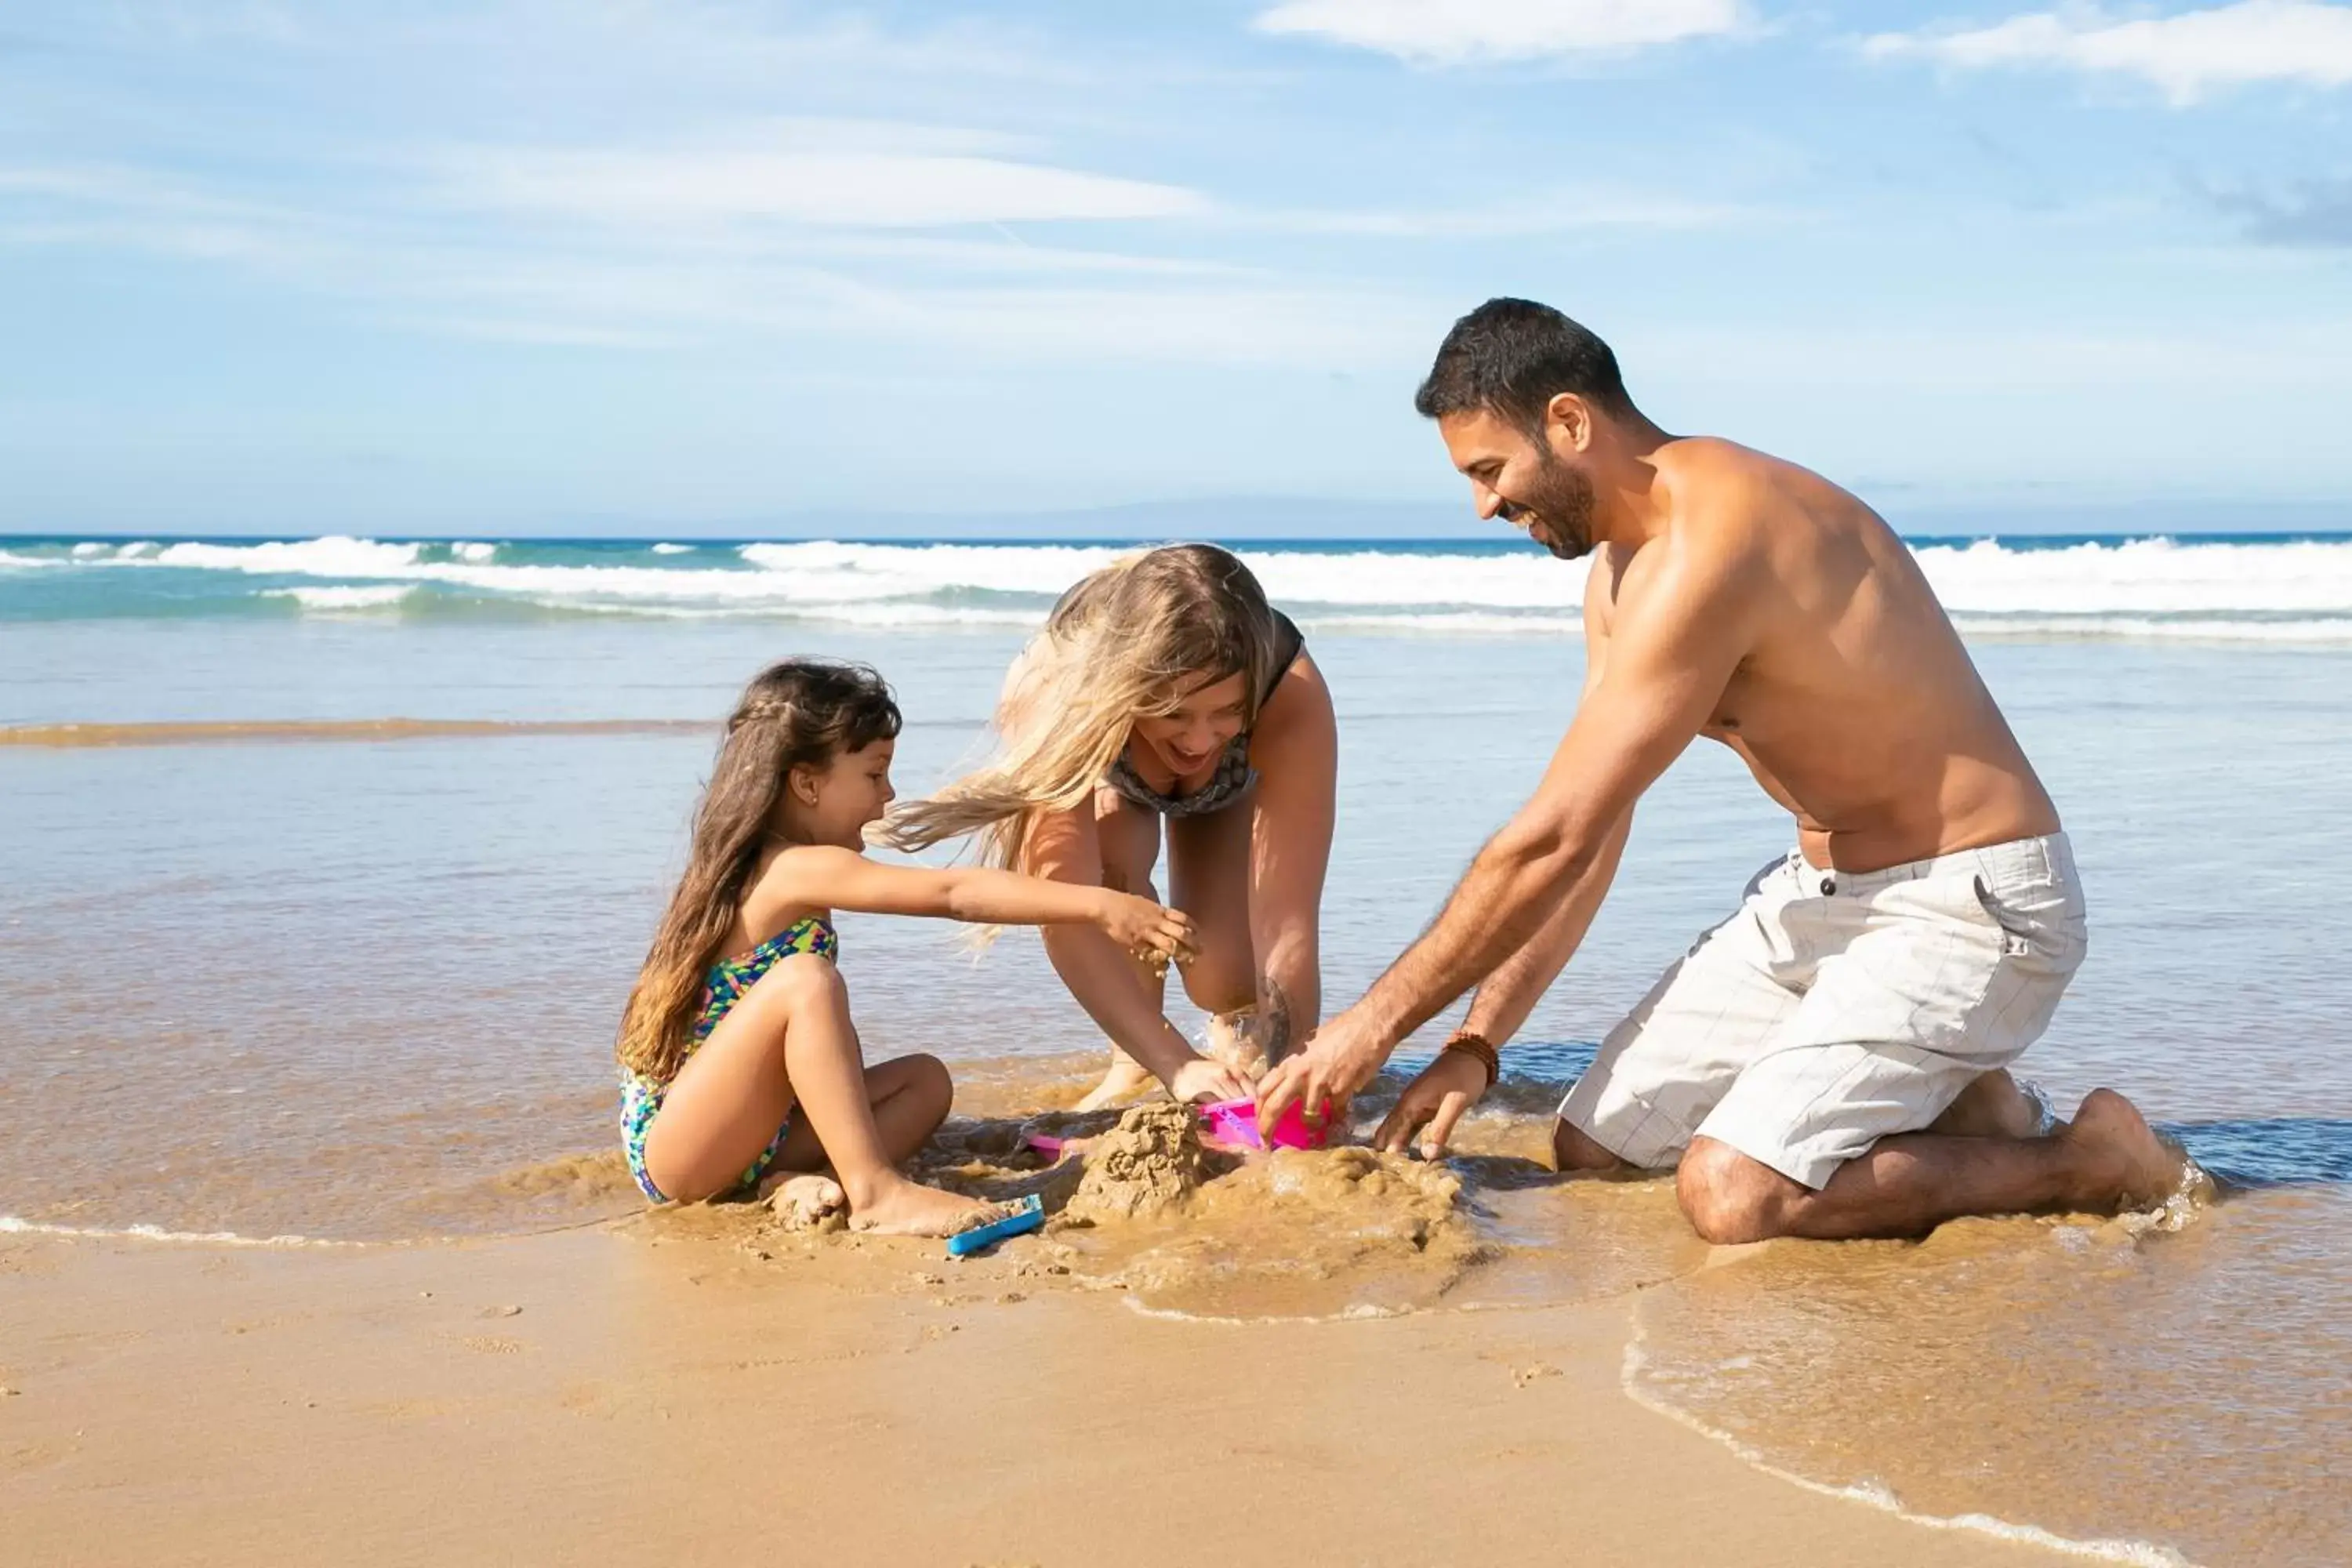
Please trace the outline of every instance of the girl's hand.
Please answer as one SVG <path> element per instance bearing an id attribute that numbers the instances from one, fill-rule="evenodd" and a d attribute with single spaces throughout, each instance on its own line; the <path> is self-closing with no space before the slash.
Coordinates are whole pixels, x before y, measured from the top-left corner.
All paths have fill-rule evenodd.
<path id="1" fill-rule="evenodd" d="M 1103 889 L 1104 906 L 1097 920 L 1102 930 L 1129 953 L 1163 973 L 1170 962 L 1187 964 L 1197 955 L 1197 942 L 1192 919 L 1179 910 L 1167 909 L 1148 899 Z"/>
<path id="2" fill-rule="evenodd" d="M 1197 1057 L 1181 1066 L 1167 1084 L 1171 1095 L 1181 1103 L 1201 1103 L 1250 1099 L 1254 1093 L 1248 1080 L 1227 1065 L 1209 1058 Z"/>

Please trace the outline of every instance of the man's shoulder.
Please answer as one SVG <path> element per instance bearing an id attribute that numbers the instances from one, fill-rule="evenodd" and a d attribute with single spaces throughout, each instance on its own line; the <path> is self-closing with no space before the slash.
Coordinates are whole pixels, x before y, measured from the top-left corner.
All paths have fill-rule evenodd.
<path id="1" fill-rule="evenodd" d="M 1671 493 L 1673 522 L 1696 524 L 1702 529 L 1739 528 L 1783 501 L 1804 471 L 1790 464 L 1730 441 L 1716 437 L 1684 437 L 1661 447 L 1654 459 Z"/>
<path id="2" fill-rule="evenodd" d="M 1780 458 L 1717 437 L 1685 437 L 1662 447 L 1655 460 L 1672 497 L 1667 531 L 1680 549 L 1726 560 L 1802 552 L 1810 542 L 1822 543 L 1868 510 L 1856 498 L 1815 472 Z"/>

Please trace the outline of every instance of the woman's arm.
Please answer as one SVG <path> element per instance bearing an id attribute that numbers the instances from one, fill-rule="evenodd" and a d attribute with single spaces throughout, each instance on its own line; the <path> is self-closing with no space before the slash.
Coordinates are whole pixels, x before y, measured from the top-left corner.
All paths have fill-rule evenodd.
<path id="1" fill-rule="evenodd" d="M 1258 965 L 1257 988 L 1269 1065 L 1278 1062 L 1319 1023 L 1319 910 L 1333 831 L 1337 759 L 1336 718 L 1328 687 L 1311 658 L 1302 651 L 1260 714 L 1251 745 L 1251 762 L 1260 775 L 1255 796 L 1249 909 L 1252 943 Z"/>
<path id="2" fill-rule="evenodd" d="M 1087 887 L 992 868 L 905 867 L 878 863 L 853 850 L 831 846 L 798 846 L 777 853 L 749 902 L 770 909 L 814 908 L 949 919 L 975 923 L 1047 926 L 1092 926 L 1092 935 L 1108 946 L 1190 960 L 1194 945 L 1190 920 L 1180 912 L 1099 886 Z"/>
<path id="3" fill-rule="evenodd" d="M 1072 995 L 1109 1039 L 1150 1071 L 1180 1100 L 1246 1098 L 1249 1088 L 1228 1069 L 1200 1056 L 1167 1019 L 1121 949 L 1099 931 L 1075 925 L 1051 927 L 1043 933 L 1049 960 Z M 1026 864 L 1033 875 L 1081 890 L 1101 891 L 1102 863 L 1098 836 L 1090 805 L 1041 817 L 1029 836 Z"/>

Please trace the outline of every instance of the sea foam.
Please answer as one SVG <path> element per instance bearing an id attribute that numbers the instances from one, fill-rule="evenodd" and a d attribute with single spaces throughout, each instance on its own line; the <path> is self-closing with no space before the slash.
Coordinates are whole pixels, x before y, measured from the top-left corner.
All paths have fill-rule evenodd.
<path id="1" fill-rule="evenodd" d="M 165 615 L 289 596 L 311 611 L 386 608 L 402 586 L 432 584 L 431 610 L 463 605 L 514 616 L 580 614 L 747 617 L 921 628 L 1035 626 L 1068 585 L 1131 548 L 1104 544 L 758 542 L 726 548 L 614 542 L 424 542 L 328 536 L 300 541 L 12 542 L 0 566 L 46 565 L 38 582 L 88 579 L 102 591 L 110 573 L 181 573 Z M 2142 540 L 1926 542 L 1915 550 L 1919 564 L 1956 622 L 1969 634 L 2313 644 L 2352 644 L 2352 540 Z M 1576 634 L 1587 567 L 1521 548 L 1333 543 L 1239 546 L 1273 600 L 1311 628 L 1458 636 Z"/>

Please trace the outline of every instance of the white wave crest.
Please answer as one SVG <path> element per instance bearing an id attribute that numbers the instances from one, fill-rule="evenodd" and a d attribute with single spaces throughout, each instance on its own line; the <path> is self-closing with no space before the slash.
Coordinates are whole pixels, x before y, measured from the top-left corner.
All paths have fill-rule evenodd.
<path id="1" fill-rule="evenodd" d="M 2191 542 L 2152 538 L 2107 543 L 2093 542 L 2055 549 L 2022 550 L 1985 540 L 1964 546 L 1927 546 L 1917 551 L 1918 561 L 1949 612 L 2096 616 L 2352 614 L 2352 542 L 2330 541 L 2246 543 Z"/>
<path id="2" fill-rule="evenodd" d="M 14 1215 L 0 1215 L 0 1234 L 52 1237 L 82 1239 L 123 1239 L 170 1244 L 235 1247 L 279 1248 L 333 1248 L 367 1247 L 374 1244 L 290 1235 L 256 1237 L 228 1232 L 176 1232 L 149 1223 L 120 1227 L 79 1226 L 28 1221 Z"/>
<path id="3" fill-rule="evenodd" d="M 384 543 L 341 536 L 331 536 L 299 542 L 274 542 L 234 545 L 189 542 L 163 547 L 152 558 L 158 565 L 238 572 L 252 574 L 363 578 L 403 575 L 415 564 L 424 549 L 419 543 Z M 137 546 L 127 546 L 118 559 L 134 559 L 128 552 Z"/>
<path id="4" fill-rule="evenodd" d="M 1063 544 L 775 542 L 714 551 L 671 543 L 610 550 L 596 559 L 535 556 L 533 546 L 463 542 L 450 548 L 335 536 L 291 542 L 123 544 L 106 555 L 47 556 L 42 563 L 78 569 L 140 566 L 310 580 L 292 594 L 310 609 L 382 608 L 394 585 L 436 583 L 467 596 L 564 611 L 680 616 L 762 616 L 873 626 L 1034 626 L 1073 582 L 1129 552 L 1128 546 Z M 1921 546 L 1916 559 L 1955 620 L 1970 635 L 2072 636 L 2323 645 L 2352 643 L 2352 540 L 2185 543 L 2154 538 L 2035 548 L 1989 541 Z M 1587 567 L 1528 552 L 1467 553 L 1402 544 L 1239 550 L 1274 600 L 1308 627 L 1470 635 L 1575 634 Z"/>
<path id="5" fill-rule="evenodd" d="M 359 613 L 396 607 L 418 590 L 416 584 L 394 584 L 391 585 L 299 587 L 265 590 L 264 597 L 287 597 L 295 600 L 304 611 L 322 613 Z"/>
<path id="6" fill-rule="evenodd" d="M 1573 610 L 1580 602 L 1584 567 L 1529 553 L 1487 556 L 1415 552 L 1406 548 L 1269 551 L 1241 548 L 1238 552 L 1276 603 L 1296 605 Z M 889 545 L 819 542 L 746 545 L 739 552 L 742 559 L 769 572 L 792 575 L 816 595 L 836 594 L 845 598 L 887 598 L 972 590 L 1055 598 L 1079 579 L 1130 552 L 1128 546 Z"/>

